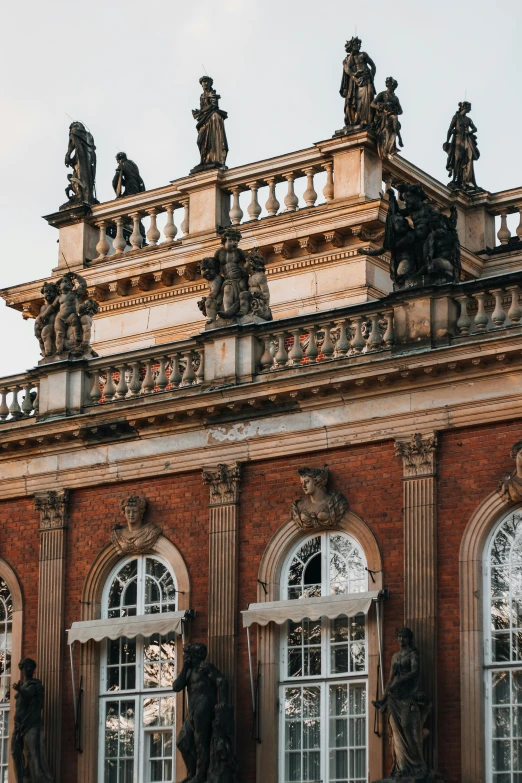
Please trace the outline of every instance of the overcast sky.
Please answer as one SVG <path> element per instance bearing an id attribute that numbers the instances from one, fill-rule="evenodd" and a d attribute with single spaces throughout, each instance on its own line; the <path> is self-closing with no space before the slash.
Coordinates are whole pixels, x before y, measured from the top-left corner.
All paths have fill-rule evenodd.
<path id="1" fill-rule="evenodd" d="M 149 189 L 186 174 L 199 160 L 192 109 L 199 105 L 200 77 L 206 69 L 221 97 L 221 107 L 228 112 L 229 168 L 302 148 L 329 137 L 343 124 L 343 100 L 339 94 L 345 40 L 357 32 L 377 67 L 376 88 L 380 91 L 388 74 L 396 78 L 404 114 L 402 118 L 403 156 L 445 182 L 445 155 L 442 149 L 448 125 L 459 101 L 470 99 L 482 158 L 476 164 L 477 183 L 491 191 L 522 185 L 520 148 L 522 113 L 520 95 L 522 11 L 520 0 L 357 0 L 147 0 L 91 0 L 87 3 L 76 0 L 29 0 L 4 7 L 1 51 L 0 192 L 1 243 L 0 287 L 47 276 L 56 262 L 58 232 L 40 218 L 63 204 L 67 170 L 63 163 L 71 118 L 84 122 L 94 135 L 98 155 L 97 184 L 99 200 L 110 200 L 115 153 L 122 148 L 136 162 Z M 24 322 L 20 314 L 0 303 L 1 376 L 32 367 L 39 358 L 32 320 Z"/>

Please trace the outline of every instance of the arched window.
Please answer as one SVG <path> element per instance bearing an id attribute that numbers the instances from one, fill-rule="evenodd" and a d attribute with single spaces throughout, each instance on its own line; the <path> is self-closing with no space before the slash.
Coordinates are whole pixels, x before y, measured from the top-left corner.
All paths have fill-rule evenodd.
<path id="1" fill-rule="evenodd" d="M 517 783 L 522 780 L 522 512 L 511 512 L 493 529 L 485 555 L 485 618 L 486 714 L 486 752 L 488 783 Z"/>
<path id="2" fill-rule="evenodd" d="M 9 744 L 9 707 L 11 680 L 12 638 L 13 603 L 10 591 L 5 581 L 0 577 L 0 781 L 8 781 Z"/>
<path id="3" fill-rule="evenodd" d="M 359 783 L 367 780 L 367 649 L 366 616 L 362 613 L 352 617 L 341 615 L 333 619 L 287 621 L 281 646 L 281 674 L 280 783 L 319 781 L 325 783 Z M 287 600 L 364 593 L 369 589 L 365 556 L 359 543 L 346 533 L 325 531 L 311 536 L 300 542 L 289 555 L 282 572 L 281 597 Z"/>
<path id="4" fill-rule="evenodd" d="M 133 783 L 138 780 L 150 783 L 170 782 L 174 780 L 174 757 L 175 697 L 171 689 L 176 676 L 175 633 L 163 635 L 156 633 L 146 637 L 106 639 L 102 644 L 101 653 L 100 710 L 100 761 L 99 780 L 105 783 Z M 159 557 L 147 555 L 134 557 L 118 564 L 107 581 L 104 591 L 102 605 L 102 619 L 114 619 L 116 628 L 118 618 L 151 615 L 177 611 L 177 586 L 175 576 L 167 564 Z"/>

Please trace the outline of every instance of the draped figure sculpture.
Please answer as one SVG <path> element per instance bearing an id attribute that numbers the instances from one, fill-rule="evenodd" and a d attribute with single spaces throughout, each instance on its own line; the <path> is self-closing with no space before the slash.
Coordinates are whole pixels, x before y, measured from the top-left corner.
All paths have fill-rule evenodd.
<path id="1" fill-rule="evenodd" d="M 347 55 L 343 62 L 343 73 L 340 91 L 341 96 L 345 98 L 345 130 L 350 130 L 356 127 L 370 128 L 373 124 L 374 110 L 372 104 L 375 94 L 374 79 L 376 71 L 376 65 L 366 52 L 361 52 L 361 41 L 358 37 L 354 37 L 346 43 L 345 48 Z"/>
<path id="2" fill-rule="evenodd" d="M 44 698 L 44 690 L 41 680 L 34 678 L 36 662 L 28 657 L 19 662 L 21 677 L 19 683 L 13 683 L 16 704 L 15 708 L 14 725 L 11 748 L 17 783 L 43 783 L 53 780 L 48 765 L 45 748 L 42 713 Z"/>
<path id="3" fill-rule="evenodd" d="M 118 164 L 112 183 L 113 188 L 117 198 L 133 195 L 137 194 L 146 190 L 144 182 L 140 174 L 138 166 L 131 160 L 127 156 L 125 152 L 118 152 L 116 156 L 116 160 Z"/>
<path id="4" fill-rule="evenodd" d="M 374 122 L 379 156 L 383 159 L 388 156 L 393 156 L 398 152 L 397 141 L 401 148 L 404 146 L 402 140 L 400 131 L 401 125 L 397 117 L 403 113 L 400 102 L 395 93 L 398 83 L 393 77 L 388 77 L 385 83 L 387 89 L 379 93 L 371 104 L 375 112 Z"/>
<path id="5" fill-rule="evenodd" d="M 400 628 L 397 634 L 400 649 L 392 657 L 390 676 L 382 698 L 371 703 L 383 713 L 387 713 L 391 739 L 393 764 L 391 774 L 385 781 L 400 779 L 404 781 L 426 781 L 434 779 L 424 759 L 423 746 L 426 733 L 424 725 L 432 705 L 419 689 L 420 675 L 419 651 L 413 646 L 413 632 L 408 628 Z"/>
<path id="6" fill-rule="evenodd" d="M 197 142 L 201 157 L 199 165 L 192 169 L 191 173 L 214 168 L 224 168 L 228 151 L 228 144 L 224 125 L 224 121 L 228 116 L 227 112 L 219 109 L 219 101 L 220 97 L 213 88 L 213 78 L 204 75 L 200 80 L 203 91 L 200 97 L 200 108 L 191 111 L 197 122 L 196 128 L 198 132 Z"/>
<path id="7" fill-rule="evenodd" d="M 446 168 L 452 179 L 448 186 L 453 189 L 464 189 L 468 190 L 477 188 L 474 170 L 474 161 L 479 160 L 480 154 L 477 146 L 476 127 L 468 114 L 471 109 L 471 103 L 465 101 L 459 103 L 459 107 L 452 119 L 448 132 L 446 141 L 443 145 L 443 149 L 448 154 Z"/>
<path id="8" fill-rule="evenodd" d="M 95 192 L 96 166 L 96 148 L 92 135 L 81 122 L 75 121 L 69 127 L 69 143 L 65 158 L 65 165 L 73 169 L 73 173 L 68 175 L 69 184 L 66 189 L 68 200 L 67 204 L 62 205 L 61 210 L 81 203 L 90 205 L 98 203 Z"/>

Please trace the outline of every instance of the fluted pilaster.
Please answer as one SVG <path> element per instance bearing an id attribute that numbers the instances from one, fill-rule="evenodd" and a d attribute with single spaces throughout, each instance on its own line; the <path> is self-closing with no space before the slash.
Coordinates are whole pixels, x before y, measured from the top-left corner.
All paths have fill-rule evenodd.
<path id="1" fill-rule="evenodd" d="M 45 689 L 44 700 L 44 720 L 47 756 L 50 767 L 54 774 L 56 783 L 60 781 L 61 736 L 62 714 L 62 683 L 63 679 L 62 664 L 64 649 L 64 602 L 67 514 L 69 490 L 36 493 L 35 498 L 35 508 L 40 514 L 40 546 L 38 603 L 37 676 L 42 680 Z"/>

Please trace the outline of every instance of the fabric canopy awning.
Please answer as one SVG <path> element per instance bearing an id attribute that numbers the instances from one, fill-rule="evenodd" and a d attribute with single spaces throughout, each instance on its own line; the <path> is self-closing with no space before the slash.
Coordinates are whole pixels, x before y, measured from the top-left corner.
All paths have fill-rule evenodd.
<path id="1" fill-rule="evenodd" d="M 74 622 L 68 632 L 68 641 L 69 645 L 77 641 L 83 644 L 90 640 L 100 641 L 106 638 L 115 639 L 122 637 L 133 638 L 138 635 L 147 636 L 158 633 L 164 635 L 173 632 L 180 633 L 182 621 L 185 617 L 187 610 L 140 616 L 135 616 Z"/>
<path id="2" fill-rule="evenodd" d="M 379 594 L 377 590 L 372 592 L 357 593 L 319 597 L 250 604 L 249 608 L 242 612 L 244 627 L 248 628 L 255 623 L 264 627 L 271 622 L 281 625 L 289 620 L 297 622 L 305 618 L 316 620 L 322 617 L 333 619 L 342 614 L 352 616 L 361 613 L 367 614 L 369 610 L 372 600 L 377 600 Z"/>

